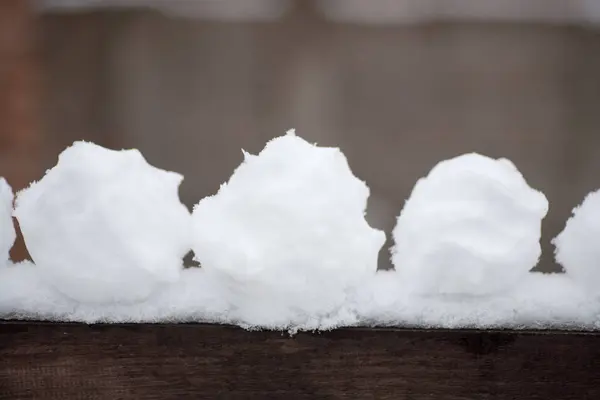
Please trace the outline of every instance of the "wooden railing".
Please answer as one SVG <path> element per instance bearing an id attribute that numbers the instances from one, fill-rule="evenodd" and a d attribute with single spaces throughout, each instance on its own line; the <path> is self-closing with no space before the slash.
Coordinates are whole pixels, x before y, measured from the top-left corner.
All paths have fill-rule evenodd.
<path id="1" fill-rule="evenodd" d="M 460 399 L 469 400 L 492 399 L 577 399 L 600 399 L 600 336 L 594 333 L 552 332 L 374 329 L 361 328 L 343 329 L 320 333 L 300 333 L 292 337 L 282 332 L 249 332 L 236 327 L 198 324 L 162 325 L 96 325 L 20 322 L 0 322 L 0 399 L 303 399 Z"/>

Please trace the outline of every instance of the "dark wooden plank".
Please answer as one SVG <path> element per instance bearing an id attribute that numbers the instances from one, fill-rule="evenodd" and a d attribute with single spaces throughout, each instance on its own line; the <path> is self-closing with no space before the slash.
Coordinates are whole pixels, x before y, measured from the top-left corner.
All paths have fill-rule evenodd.
<path id="1" fill-rule="evenodd" d="M 600 399 L 600 338 L 598 334 L 497 331 L 434 331 L 379 329 L 344 329 L 323 333 L 301 333 L 293 337 L 277 332 L 249 332 L 235 327 L 207 325 L 97 325 L 26 323 L 0 323 L 0 399 L 124 399 L 275 398 L 298 399 L 302 398 L 459 399 Z"/>

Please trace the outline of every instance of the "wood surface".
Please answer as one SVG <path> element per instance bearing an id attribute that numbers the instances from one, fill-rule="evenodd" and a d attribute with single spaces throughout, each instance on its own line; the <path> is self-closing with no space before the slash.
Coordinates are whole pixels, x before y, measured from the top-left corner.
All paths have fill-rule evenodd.
<path id="1" fill-rule="evenodd" d="M 343 329 L 322 333 L 300 333 L 293 337 L 281 332 L 249 332 L 236 327 L 194 324 L 168 325 L 96 325 L 4 322 L 0 324 L 0 399 L 301 399 L 305 398 L 324 399 L 476 399 L 600 399 L 600 338 L 598 334 L 549 332 L 412 330 L 390 329 Z"/>
<path id="2" fill-rule="evenodd" d="M 40 151 L 43 144 L 40 129 L 40 106 L 39 102 L 40 86 L 39 61 L 37 57 L 36 34 L 36 18 L 30 6 L 30 2 L 23 0 L 0 0 L 0 177 L 4 177 L 16 192 L 24 188 L 32 181 L 39 178 L 44 172 L 40 164 Z M 14 260 L 24 260 L 28 255 L 20 232 L 16 244 L 10 252 Z"/>

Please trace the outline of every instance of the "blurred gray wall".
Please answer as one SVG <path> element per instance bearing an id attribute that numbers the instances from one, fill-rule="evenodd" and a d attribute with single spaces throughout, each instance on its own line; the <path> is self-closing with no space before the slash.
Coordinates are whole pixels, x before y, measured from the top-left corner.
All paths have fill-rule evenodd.
<path id="1" fill-rule="evenodd" d="M 346 153 L 353 171 L 372 188 L 368 217 L 372 225 L 385 230 L 389 238 L 396 219 L 416 180 L 440 160 L 470 151 L 513 159 L 531 185 L 544 191 L 552 205 L 544 226 L 542 270 L 556 271 L 549 242 L 562 228 L 571 210 L 587 192 L 600 187 L 600 53 L 600 35 L 592 28 L 538 24 L 486 23 L 426 23 L 410 26 L 366 26 L 328 22 L 310 8 L 298 6 L 280 21 L 227 23 L 168 17 L 151 11 L 104 11 L 40 16 L 40 33 L 44 78 L 45 166 L 53 166 L 57 154 L 74 140 L 85 139 L 116 148 L 138 147 L 157 166 L 183 173 L 186 178 L 181 190 L 182 199 L 190 206 L 204 196 L 213 194 L 242 160 L 241 148 L 257 153 L 267 140 L 293 127 L 306 139 L 323 145 L 338 146 Z M 380 267 L 389 268 L 387 247 L 380 257 Z"/>

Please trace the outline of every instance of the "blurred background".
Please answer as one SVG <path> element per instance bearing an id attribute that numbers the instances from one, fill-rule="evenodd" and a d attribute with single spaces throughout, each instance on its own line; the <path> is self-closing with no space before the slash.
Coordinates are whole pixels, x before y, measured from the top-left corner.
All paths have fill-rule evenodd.
<path id="1" fill-rule="evenodd" d="M 442 159 L 473 151 L 513 160 L 533 187 L 543 190 L 552 204 L 542 232 L 544 253 L 539 270 L 560 271 L 553 261 L 551 239 L 561 230 L 572 209 L 590 191 L 600 186 L 600 0 L 1 0 L 0 5 L 0 172 L 17 191 L 55 164 L 57 155 L 75 140 L 86 139 L 111 148 L 139 148 L 151 164 L 185 174 L 180 197 L 190 207 L 203 197 L 215 193 L 242 160 L 241 148 L 256 154 L 267 141 L 291 128 L 311 142 L 342 148 L 355 174 L 371 187 L 368 215 L 370 223 L 390 236 L 397 217 L 416 180 Z M 27 257 L 22 241 L 12 250 L 15 260 Z M 389 268 L 388 243 L 380 256 L 380 268 Z"/>

